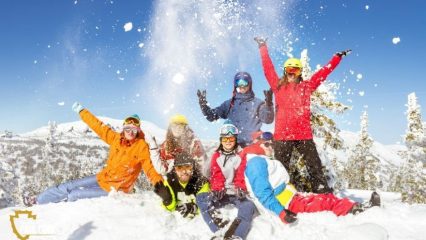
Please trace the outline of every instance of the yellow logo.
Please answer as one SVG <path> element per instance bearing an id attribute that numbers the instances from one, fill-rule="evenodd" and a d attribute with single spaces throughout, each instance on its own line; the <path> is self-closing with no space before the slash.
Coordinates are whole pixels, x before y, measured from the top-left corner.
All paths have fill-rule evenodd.
<path id="1" fill-rule="evenodd" d="M 30 238 L 30 236 L 36 236 L 34 235 L 43 236 L 52 235 L 50 234 L 24 234 L 17 229 L 15 221 L 16 219 L 21 218 L 19 217 L 23 215 L 25 216 L 26 214 L 26 218 L 35 221 L 37 216 L 35 215 L 33 215 L 32 211 L 26 210 L 15 210 L 15 215 L 10 215 L 10 220 L 13 233 L 16 235 L 19 240 L 26 240 Z"/>

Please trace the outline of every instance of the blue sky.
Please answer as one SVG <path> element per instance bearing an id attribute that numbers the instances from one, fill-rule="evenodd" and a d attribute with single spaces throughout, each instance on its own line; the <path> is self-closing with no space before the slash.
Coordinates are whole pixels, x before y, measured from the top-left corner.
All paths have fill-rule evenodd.
<path id="1" fill-rule="evenodd" d="M 340 83 L 338 100 L 353 107 L 351 111 L 335 118 L 340 129 L 358 131 L 361 112 L 367 110 L 369 117 L 369 133 L 376 140 L 390 145 L 401 140 L 406 128 L 405 104 L 409 93 L 416 92 L 421 107 L 426 107 L 426 80 L 423 74 L 426 52 L 426 17 L 423 13 L 426 3 L 416 0 L 405 3 L 396 0 L 386 1 L 235 1 L 238 7 L 233 8 L 228 4 L 212 10 L 212 4 L 201 4 L 194 0 L 181 5 L 178 0 L 160 1 L 36 1 L 1 1 L 0 42 L 0 55 L 1 109 L 0 130 L 11 130 L 19 133 L 29 131 L 46 124 L 50 119 L 61 123 L 79 119 L 70 109 L 73 102 L 78 101 L 98 115 L 121 119 L 127 115 L 137 113 L 144 119 L 166 128 L 168 118 L 175 113 L 182 113 L 188 116 L 190 123 L 201 138 L 214 138 L 221 122 L 212 124 L 203 119 L 197 103 L 195 92 L 198 88 L 207 89 L 207 98 L 212 106 L 217 106 L 231 96 L 233 75 L 239 70 L 249 71 L 253 76 L 255 94 L 263 99 L 262 90 L 268 87 L 262 71 L 256 45 L 251 37 L 258 35 L 266 35 L 277 70 L 291 53 L 297 57 L 304 48 L 308 49 L 312 67 L 326 63 L 334 52 L 349 48 L 353 51 L 330 76 L 328 81 Z M 123 26 L 132 21 L 133 30 L 125 32 Z M 391 41 L 398 36 L 401 42 L 395 44 Z M 183 82 L 173 81 L 182 76 Z M 363 75 L 357 82 L 357 74 Z M 210 21 L 220 17 L 220 21 Z"/>

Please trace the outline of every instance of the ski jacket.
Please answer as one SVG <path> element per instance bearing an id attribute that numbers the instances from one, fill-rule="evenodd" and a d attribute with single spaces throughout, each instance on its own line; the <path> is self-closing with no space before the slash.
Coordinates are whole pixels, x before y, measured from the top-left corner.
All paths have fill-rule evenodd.
<path id="1" fill-rule="evenodd" d="M 174 211 L 178 205 L 192 202 L 195 203 L 196 196 L 201 193 L 209 192 L 209 186 L 208 179 L 202 176 L 199 170 L 195 169 L 191 178 L 187 184 L 184 184 L 179 181 L 175 171 L 171 171 L 171 172 L 167 174 L 167 180 L 163 182 L 168 189 L 170 194 L 167 202 L 172 202 L 168 205 L 163 206 L 170 211 Z"/>
<path id="2" fill-rule="evenodd" d="M 235 194 L 237 188 L 241 189 L 246 190 L 244 175 L 245 164 L 242 160 L 238 152 L 234 150 L 231 154 L 226 154 L 219 150 L 212 154 L 210 174 L 211 172 L 210 181 L 212 191 L 217 191 L 226 190 L 226 194 Z"/>
<path id="3" fill-rule="evenodd" d="M 269 124 L 273 122 L 274 118 L 274 113 L 273 106 L 267 106 L 265 102 L 255 97 L 254 93 L 250 88 L 250 91 L 244 94 L 236 93 L 234 97 L 233 106 L 231 107 L 232 99 L 227 100 L 217 107 L 213 109 L 206 105 L 201 106 L 201 110 L 208 121 L 214 121 L 220 118 L 231 120 L 234 125 L 239 129 L 240 133 L 237 140 L 240 145 L 245 146 L 252 142 L 251 134 L 254 132 L 259 131 L 263 123 Z"/>
<path id="4" fill-rule="evenodd" d="M 267 45 L 260 46 L 260 53 L 265 76 L 275 96 L 275 105 L 276 109 L 275 122 L 274 139 L 283 141 L 290 140 L 306 140 L 313 139 L 313 137 L 310 120 L 311 114 L 310 107 L 311 95 L 318 87 L 336 67 L 340 63 L 341 57 L 334 55 L 328 64 L 312 75 L 311 79 L 296 83 L 290 83 L 278 87 L 279 77 L 276 72 L 268 52 Z"/>
<path id="5" fill-rule="evenodd" d="M 108 126 L 103 123 L 85 108 L 80 113 L 81 118 L 100 138 L 110 146 L 107 162 L 105 167 L 96 175 L 99 186 L 104 190 L 108 192 L 113 188 L 117 191 L 122 191 L 127 193 L 132 191 L 134 184 L 142 169 L 153 186 L 155 183 L 163 181 L 163 178 L 157 173 L 152 164 L 150 158 L 149 149 L 147 144 L 144 139 L 137 139 L 132 142 L 124 142 L 121 134 L 114 131 Z"/>
<path id="6" fill-rule="evenodd" d="M 277 160 L 270 160 L 267 156 L 248 153 L 249 154 L 243 154 L 243 158 L 246 158 L 246 165 L 245 174 L 248 192 L 252 197 L 256 197 L 263 206 L 278 215 L 286 208 L 289 206 L 293 198 L 296 193 L 296 189 L 290 184 L 288 184 L 289 180 L 289 176 L 283 165 Z"/>

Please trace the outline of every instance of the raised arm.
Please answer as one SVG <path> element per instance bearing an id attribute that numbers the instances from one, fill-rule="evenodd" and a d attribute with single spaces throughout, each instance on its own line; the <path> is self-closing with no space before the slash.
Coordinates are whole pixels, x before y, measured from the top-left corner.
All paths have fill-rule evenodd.
<path id="1" fill-rule="evenodd" d="M 271 88 L 274 90 L 278 87 L 279 77 L 276 72 L 273 64 L 271 59 L 269 55 L 268 49 L 266 43 L 266 39 L 262 41 L 255 37 L 256 43 L 257 41 L 259 45 L 259 49 L 262 63 L 264 74 Z"/>
<path id="2" fill-rule="evenodd" d="M 228 116 L 225 116 L 228 108 L 229 108 L 229 103 L 227 109 L 225 105 L 226 102 L 222 103 L 219 107 L 213 109 L 208 106 L 208 103 L 206 99 L 206 90 L 201 91 L 199 90 L 198 89 L 197 94 L 197 95 L 199 99 L 199 104 L 202 112 L 206 119 L 211 122 L 216 120 L 220 118 L 225 118 Z"/>

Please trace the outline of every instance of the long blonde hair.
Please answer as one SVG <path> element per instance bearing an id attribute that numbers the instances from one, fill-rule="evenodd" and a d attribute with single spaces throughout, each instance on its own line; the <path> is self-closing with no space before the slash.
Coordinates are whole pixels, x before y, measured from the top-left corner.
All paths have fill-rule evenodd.
<path id="1" fill-rule="evenodd" d="M 289 83 L 288 80 L 287 75 L 284 73 L 282 77 L 279 80 L 278 85 L 278 89 L 280 89 L 283 85 L 284 87 Z M 303 79 L 301 75 L 297 78 L 297 82 L 295 83 L 299 84 L 302 80 L 303 82 Z"/>

